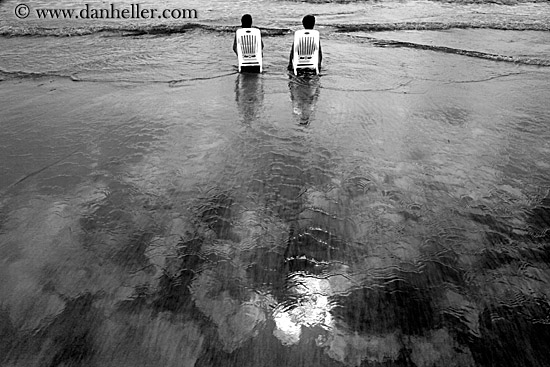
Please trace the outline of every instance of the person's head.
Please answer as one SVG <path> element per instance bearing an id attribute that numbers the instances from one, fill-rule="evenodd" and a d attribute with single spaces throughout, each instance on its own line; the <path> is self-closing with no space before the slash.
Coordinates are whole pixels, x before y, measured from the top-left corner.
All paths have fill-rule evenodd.
<path id="1" fill-rule="evenodd" d="M 311 15 L 307 15 L 303 18 L 302 23 L 305 29 L 313 29 L 315 24 L 315 16 Z"/>
<path id="2" fill-rule="evenodd" d="M 251 28 L 252 24 L 252 16 L 249 14 L 244 14 L 241 19 L 241 23 L 243 28 Z"/>

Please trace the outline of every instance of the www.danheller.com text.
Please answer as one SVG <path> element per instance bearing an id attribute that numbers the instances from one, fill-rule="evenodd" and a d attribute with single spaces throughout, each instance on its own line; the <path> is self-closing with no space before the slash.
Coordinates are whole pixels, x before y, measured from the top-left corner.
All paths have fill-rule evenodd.
<path id="1" fill-rule="evenodd" d="M 118 8 L 116 4 L 112 3 L 105 7 L 97 7 L 91 4 L 86 3 L 82 8 L 47 8 L 33 9 L 38 19 L 156 19 L 183 19 L 198 18 L 198 11 L 195 9 L 185 9 L 181 8 L 169 9 L 161 9 L 142 6 L 141 4 L 131 4 L 125 7 Z M 16 8 L 16 16 L 21 19 L 26 18 L 31 13 L 31 9 L 25 4 L 19 4 Z"/>

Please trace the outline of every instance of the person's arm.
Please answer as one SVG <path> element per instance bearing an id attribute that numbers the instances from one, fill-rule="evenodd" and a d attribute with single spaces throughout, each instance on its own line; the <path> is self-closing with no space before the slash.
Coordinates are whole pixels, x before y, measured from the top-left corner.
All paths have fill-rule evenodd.
<path id="1" fill-rule="evenodd" d="M 321 69 L 322 55 L 322 50 L 320 40 L 319 42 L 319 70 Z"/>
<path id="2" fill-rule="evenodd" d="M 261 52 L 263 58 L 263 52 L 264 46 L 263 39 L 261 39 Z"/>
<path id="3" fill-rule="evenodd" d="M 292 70 L 293 68 L 293 59 L 294 47 L 294 43 L 293 43 L 290 51 L 289 60 L 288 70 Z"/>
<path id="4" fill-rule="evenodd" d="M 237 52 L 237 38 L 235 33 L 235 36 L 233 44 L 233 50 L 235 54 L 239 54 Z"/>

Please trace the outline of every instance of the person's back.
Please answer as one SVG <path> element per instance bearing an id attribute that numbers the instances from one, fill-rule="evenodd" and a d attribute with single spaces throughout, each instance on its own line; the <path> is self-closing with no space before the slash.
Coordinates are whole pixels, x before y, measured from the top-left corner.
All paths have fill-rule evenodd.
<path id="1" fill-rule="evenodd" d="M 244 14 L 241 19 L 241 28 L 252 28 L 252 16 L 249 14 Z M 235 36 L 233 46 L 233 50 L 237 55 L 237 39 L 235 34 Z M 262 50 L 264 46 L 263 43 L 263 39 L 261 43 L 262 45 Z"/>
<path id="2" fill-rule="evenodd" d="M 302 19 L 302 23 L 304 27 L 304 29 L 309 30 L 313 30 L 316 21 L 315 16 L 311 15 L 307 15 Z M 294 45 L 294 41 L 293 43 L 290 52 L 289 62 L 288 69 L 291 70 L 293 69 L 293 63 Z M 319 53 L 318 51 L 319 59 L 318 66 L 319 70 L 321 69 L 322 55 L 322 53 L 321 44 L 319 40 Z"/>

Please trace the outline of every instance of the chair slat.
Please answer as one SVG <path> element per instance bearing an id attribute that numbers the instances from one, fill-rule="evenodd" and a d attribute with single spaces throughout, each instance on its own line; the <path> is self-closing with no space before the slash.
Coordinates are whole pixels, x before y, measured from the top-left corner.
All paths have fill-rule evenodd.
<path id="1" fill-rule="evenodd" d="M 252 35 L 243 35 L 241 38 L 241 48 L 243 55 L 248 57 L 255 56 L 260 50 L 256 50 L 257 42 L 256 36 Z"/>
<path id="2" fill-rule="evenodd" d="M 315 38 L 313 37 L 302 37 L 300 41 L 297 48 L 297 52 L 299 56 L 312 56 L 313 54 L 316 50 Z"/>

